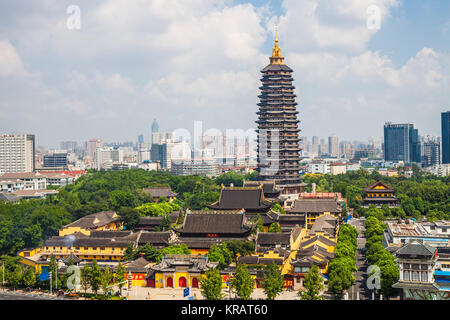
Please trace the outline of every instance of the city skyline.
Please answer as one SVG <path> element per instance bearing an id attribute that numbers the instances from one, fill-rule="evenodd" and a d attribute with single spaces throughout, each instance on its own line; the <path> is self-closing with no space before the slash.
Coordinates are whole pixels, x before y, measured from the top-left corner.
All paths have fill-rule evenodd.
<path id="1" fill-rule="evenodd" d="M 299 98 L 300 136 L 338 136 L 340 141 L 366 141 L 371 137 L 381 142 L 384 122 L 414 123 L 422 134 L 440 135 L 440 113 L 449 110 L 450 88 L 449 2 L 440 1 L 432 5 L 392 0 L 363 1 L 348 4 L 345 13 L 335 5 L 320 1 L 286 1 L 281 2 L 231 1 L 204 2 L 198 1 L 188 4 L 151 1 L 138 1 L 125 7 L 117 1 L 108 1 L 98 4 L 82 1 L 78 3 L 81 21 L 80 30 L 68 29 L 67 22 L 73 15 L 66 4 L 46 2 L 7 2 L 2 4 L 3 18 L 0 27 L 0 124 L 3 133 L 26 132 L 36 135 L 36 145 L 55 147 L 63 140 L 86 141 L 95 136 L 105 141 L 133 141 L 142 133 L 149 142 L 153 118 L 157 118 L 161 127 L 169 131 L 179 128 L 193 129 L 195 120 L 202 120 L 205 128 L 217 128 L 223 131 L 228 128 L 255 129 L 260 69 L 270 53 L 273 39 L 273 27 L 277 22 L 284 55 L 293 69 L 295 92 Z M 368 9 L 372 4 L 381 10 L 380 29 L 368 28 Z M 422 35 L 413 39 L 410 34 Z"/>

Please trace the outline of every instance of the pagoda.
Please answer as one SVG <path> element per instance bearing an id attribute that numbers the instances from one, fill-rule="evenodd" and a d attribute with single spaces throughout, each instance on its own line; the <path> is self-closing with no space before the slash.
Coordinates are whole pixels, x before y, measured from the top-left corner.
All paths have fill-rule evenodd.
<path id="1" fill-rule="evenodd" d="M 258 169 L 260 180 L 265 181 L 274 181 L 277 185 L 283 189 L 283 194 L 300 192 L 301 184 L 300 176 L 299 172 L 300 168 L 300 161 L 299 132 L 296 106 L 292 74 L 293 70 L 284 64 L 284 58 L 281 54 L 277 31 L 276 30 L 272 56 L 269 58 L 271 63 L 261 71 L 262 75 L 259 99 L 258 121 L 255 122 L 258 124 L 257 136 L 258 146 Z"/>

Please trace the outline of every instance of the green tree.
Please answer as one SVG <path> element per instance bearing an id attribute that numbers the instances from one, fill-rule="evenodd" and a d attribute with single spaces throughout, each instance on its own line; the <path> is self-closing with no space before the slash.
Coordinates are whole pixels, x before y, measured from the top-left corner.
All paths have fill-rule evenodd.
<path id="1" fill-rule="evenodd" d="M 275 211 L 281 214 L 285 214 L 285 211 L 279 203 L 277 203 L 271 207 L 271 210 Z"/>
<path id="2" fill-rule="evenodd" d="M 204 298 L 208 300 L 220 300 L 223 298 L 222 289 L 222 278 L 218 269 L 214 268 L 206 271 L 205 277 L 200 279 L 201 292 Z"/>
<path id="3" fill-rule="evenodd" d="M 171 221 L 168 215 L 164 215 L 164 216 L 159 227 L 158 226 L 159 231 L 165 231 L 170 230 L 172 222 Z"/>
<path id="4" fill-rule="evenodd" d="M 329 290 L 341 296 L 344 290 L 348 290 L 354 283 L 355 279 L 352 273 L 354 269 L 352 267 L 354 262 L 346 260 L 348 258 L 335 258 L 330 262 L 328 271 L 329 277 L 328 286 Z"/>
<path id="5" fill-rule="evenodd" d="M 121 207 L 119 211 L 119 216 L 120 214 L 121 219 L 128 230 L 133 230 L 138 223 L 139 223 L 140 217 L 139 213 L 136 209 L 128 207 Z"/>
<path id="6" fill-rule="evenodd" d="M 221 244 L 216 244 L 212 245 L 208 253 L 208 260 L 214 262 L 219 262 L 219 265 L 216 267 L 220 270 L 222 270 L 229 265 L 232 261 L 232 254 L 228 248 L 225 245 Z"/>
<path id="7" fill-rule="evenodd" d="M 109 267 L 106 267 L 101 275 L 101 287 L 104 295 L 106 296 L 108 291 L 108 288 L 111 284 L 113 280 L 113 273 Z"/>
<path id="8" fill-rule="evenodd" d="M 273 222 L 270 226 L 268 231 L 271 232 L 281 233 L 282 231 L 280 226 L 277 222 Z"/>
<path id="9" fill-rule="evenodd" d="M 31 268 L 27 268 L 23 275 L 22 280 L 26 288 L 30 288 L 34 286 L 36 283 L 37 282 L 36 275 L 33 269 Z"/>
<path id="10" fill-rule="evenodd" d="M 254 289 L 254 281 L 251 276 L 246 266 L 241 264 L 237 264 L 235 274 L 231 278 L 230 285 L 231 283 L 231 288 L 235 290 L 240 299 L 247 300 L 249 299 Z"/>
<path id="11" fill-rule="evenodd" d="M 102 279 L 102 273 L 99 266 L 98 265 L 96 260 L 94 259 L 92 262 L 91 266 L 91 270 L 90 285 L 95 294 L 95 296 L 97 296 L 99 288 L 100 288 Z"/>
<path id="12" fill-rule="evenodd" d="M 264 276 L 264 282 L 263 280 L 262 286 L 266 295 L 268 300 L 274 300 L 277 295 L 282 292 L 284 283 L 284 279 L 280 271 L 278 266 L 274 263 L 272 263 L 269 267 L 268 273 Z"/>
<path id="13" fill-rule="evenodd" d="M 315 265 L 313 265 L 305 276 L 303 284 L 306 290 L 304 291 L 300 291 L 299 294 L 303 300 L 323 300 L 323 298 L 320 294 L 324 287 L 323 283 L 323 279 L 321 275 L 318 270 L 318 267 Z"/>
<path id="14" fill-rule="evenodd" d="M 122 295 L 122 289 L 124 285 L 125 277 L 126 270 L 125 269 L 125 268 L 120 261 L 119 263 L 115 274 L 115 283 L 118 283 L 119 290 L 121 295 Z"/>
<path id="15" fill-rule="evenodd" d="M 92 271 L 89 265 L 85 265 L 81 271 L 80 279 L 80 283 L 86 297 L 86 291 L 90 288 L 91 281 Z"/>

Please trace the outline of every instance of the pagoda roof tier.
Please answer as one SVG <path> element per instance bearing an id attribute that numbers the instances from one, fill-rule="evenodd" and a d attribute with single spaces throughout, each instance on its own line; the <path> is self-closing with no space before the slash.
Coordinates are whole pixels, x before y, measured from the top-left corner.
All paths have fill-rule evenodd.
<path id="1" fill-rule="evenodd" d="M 300 113 L 296 110 L 289 110 L 283 109 L 281 110 L 261 110 L 257 112 L 258 115 L 269 114 L 296 114 Z"/>
<path id="2" fill-rule="evenodd" d="M 258 98 L 263 98 L 280 97 L 294 98 L 297 96 L 293 93 L 281 92 L 271 93 L 267 93 L 265 92 L 258 96 Z"/>
<path id="3" fill-rule="evenodd" d="M 263 74 L 261 78 L 260 77 L 260 81 L 273 80 L 287 80 L 285 79 L 293 80 L 293 79 L 292 75 L 272 74 Z"/>
<path id="4" fill-rule="evenodd" d="M 268 100 L 262 101 L 256 105 L 261 106 L 284 106 L 282 105 L 289 106 L 294 106 L 299 104 L 293 100 L 291 101 L 278 101 L 270 100 L 270 99 Z"/>
<path id="5" fill-rule="evenodd" d="M 270 64 L 260 71 L 263 73 L 274 71 L 278 71 L 293 72 L 293 70 L 286 65 L 282 64 Z"/>
<path id="6" fill-rule="evenodd" d="M 261 90 L 270 89 L 279 88 L 283 88 L 292 90 L 295 89 L 295 86 L 288 84 L 270 84 L 262 83 L 264 84 L 260 87 L 258 88 Z"/>

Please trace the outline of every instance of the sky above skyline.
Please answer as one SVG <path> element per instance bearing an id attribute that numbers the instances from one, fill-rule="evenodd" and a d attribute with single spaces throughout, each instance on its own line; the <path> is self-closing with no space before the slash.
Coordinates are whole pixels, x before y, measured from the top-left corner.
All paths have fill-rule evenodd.
<path id="1" fill-rule="evenodd" d="M 60 141 L 71 140 L 82 142 L 95 136 L 106 141 L 136 141 L 139 133 L 149 140 L 153 118 L 157 118 L 161 132 L 184 128 L 192 132 L 196 120 L 202 120 L 204 130 L 211 128 L 222 130 L 256 128 L 260 72 L 268 63 L 273 41 L 274 23 L 278 24 L 281 51 L 285 61 L 294 71 L 301 135 L 327 137 L 334 134 L 344 141 L 365 141 L 371 137 L 379 141 L 382 137 L 384 121 L 414 123 L 421 134 L 440 135 L 440 113 L 450 110 L 450 2 L 446 0 L 427 2 L 416 0 L 319 0 L 250 1 L 234 0 L 113 0 L 95 1 L 5 0 L 0 3 L 0 133 L 23 132 L 36 134 L 36 144 L 57 147 Z M 380 29 L 367 28 L 373 11 L 367 11 L 372 4 L 381 11 Z M 80 29 L 69 29 L 66 23 L 77 17 L 67 10 L 73 4 L 80 8 Z"/>

